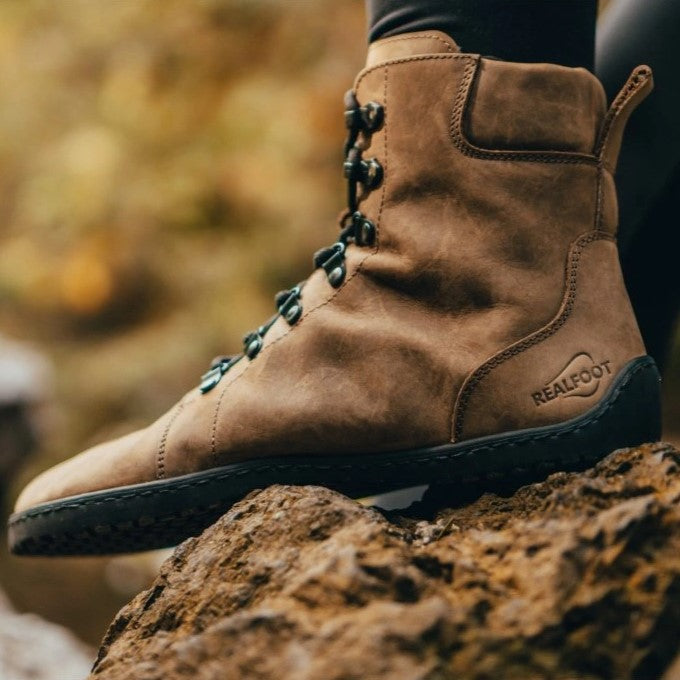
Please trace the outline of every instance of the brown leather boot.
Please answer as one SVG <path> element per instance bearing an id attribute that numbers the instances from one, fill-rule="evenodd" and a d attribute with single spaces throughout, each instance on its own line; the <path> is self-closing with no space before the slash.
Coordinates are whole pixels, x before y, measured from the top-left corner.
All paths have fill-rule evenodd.
<path id="1" fill-rule="evenodd" d="M 451 482 L 513 474 L 531 467 L 552 470 L 588 465 L 615 448 L 659 438 L 658 372 L 645 351 L 621 276 L 615 238 L 617 209 L 613 175 L 625 121 L 653 85 L 649 68 L 639 66 L 607 112 L 603 88 L 590 72 L 553 65 L 508 63 L 462 53 L 447 35 L 428 31 L 386 39 L 371 45 L 367 63 L 346 99 L 348 132 L 345 169 L 349 187 L 348 210 L 338 242 L 315 256 L 316 271 L 304 283 L 277 297 L 278 314 L 246 338 L 244 354 L 217 362 L 200 384 L 151 427 L 89 450 L 38 477 L 24 491 L 10 520 L 10 545 L 17 554 L 58 554 L 125 551 L 170 545 L 202 529 L 250 490 L 276 483 L 325 485 L 358 496 L 437 480 Z"/>

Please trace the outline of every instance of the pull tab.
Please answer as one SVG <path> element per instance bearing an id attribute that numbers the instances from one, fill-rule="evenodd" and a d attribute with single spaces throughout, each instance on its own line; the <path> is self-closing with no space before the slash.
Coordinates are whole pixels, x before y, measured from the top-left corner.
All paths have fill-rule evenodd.
<path id="1" fill-rule="evenodd" d="M 614 173 L 618 160 L 624 129 L 631 114 L 653 89 L 653 80 L 651 67 L 642 65 L 635 68 L 625 84 L 612 103 L 603 122 L 595 152 L 605 167 Z"/>

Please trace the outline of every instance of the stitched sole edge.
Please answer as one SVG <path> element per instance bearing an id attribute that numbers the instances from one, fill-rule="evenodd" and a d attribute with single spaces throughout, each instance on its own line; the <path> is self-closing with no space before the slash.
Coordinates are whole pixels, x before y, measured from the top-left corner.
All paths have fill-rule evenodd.
<path id="1" fill-rule="evenodd" d="M 8 540 L 11 552 L 21 555 L 75 555 L 129 552 L 171 546 L 205 529 L 248 492 L 274 484 L 323 485 L 355 497 L 385 492 L 403 487 L 435 482 L 465 485 L 491 479 L 518 477 L 530 470 L 552 471 L 586 468 L 614 449 L 658 440 L 661 428 L 660 417 L 659 373 L 651 357 L 639 357 L 626 364 L 595 408 L 578 417 L 557 425 L 534 428 L 417 450 L 382 453 L 323 456 L 288 456 L 244 462 L 183 476 L 74 496 L 38 506 L 10 516 Z"/>

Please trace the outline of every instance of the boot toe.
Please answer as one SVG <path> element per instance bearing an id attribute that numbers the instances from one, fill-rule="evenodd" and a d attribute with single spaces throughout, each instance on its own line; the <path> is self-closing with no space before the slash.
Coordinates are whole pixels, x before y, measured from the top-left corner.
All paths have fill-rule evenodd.
<path id="1" fill-rule="evenodd" d="M 153 480 L 156 474 L 155 459 L 152 452 L 144 452 L 143 445 L 145 430 L 140 430 L 115 440 L 98 445 L 45 471 L 30 482 L 21 493 L 15 504 L 15 512 L 21 512 L 43 504 L 69 497 Z"/>

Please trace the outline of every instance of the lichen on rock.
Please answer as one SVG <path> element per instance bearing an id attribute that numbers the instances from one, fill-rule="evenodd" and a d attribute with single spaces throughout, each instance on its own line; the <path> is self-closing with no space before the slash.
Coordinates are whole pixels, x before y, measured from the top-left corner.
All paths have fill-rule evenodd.
<path id="1" fill-rule="evenodd" d="M 154 584 L 119 612 L 103 642 L 92 677 L 108 680 L 255 678 L 286 680 L 414 679 L 559 678 L 638 680 L 675 677 L 680 651 L 680 453 L 669 445 L 657 444 L 615 452 L 588 472 L 556 474 L 541 482 L 468 500 L 454 488 L 433 490 L 404 516 L 386 515 L 324 488 L 274 486 L 246 497 L 199 537 L 188 540 L 165 562 Z"/>

